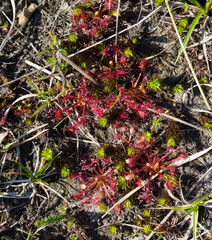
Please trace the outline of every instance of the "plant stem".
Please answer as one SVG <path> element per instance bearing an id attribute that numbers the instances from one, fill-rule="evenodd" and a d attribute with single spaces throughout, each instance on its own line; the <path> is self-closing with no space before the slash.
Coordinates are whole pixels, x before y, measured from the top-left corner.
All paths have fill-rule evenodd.
<path id="1" fill-rule="evenodd" d="M 182 49 L 184 53 L 186 59 L 192 74 L 195 80 L 201 94 L 206 105 L 209 111 L 210 109 L 211 111 L 211 108 L 202 89 L 198 80 L 195 73 L 192 65 L 185 49 L 181 38 L 178 32 L 176 24 L 168 2 L 168 0 L 165 0 L 166 5 L 170 16 L 173 24 L 179 41 Z"/>

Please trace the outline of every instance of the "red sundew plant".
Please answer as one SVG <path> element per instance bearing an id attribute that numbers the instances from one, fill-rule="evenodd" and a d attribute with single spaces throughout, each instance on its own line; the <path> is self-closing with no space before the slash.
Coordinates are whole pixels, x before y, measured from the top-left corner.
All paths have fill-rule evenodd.
<path id="1" fill-rule="evenodd" d="M 5 125 L 6 121 L 6 119 L 0 111 L 0 126 L 1 126 Z"/>
<path id="2" fill-rule="evenodd" d="M 127 68 L 127 62 L 126 58 L 123 54 L 119 47 L 115 46 L 114 42 L 111 42 L 113 43 L 107 45 L 101 52 L 102 58 L 100 62 L 100 70 L 97 74 L 99 79 L 103 80 L 103 83 L 104 87 L 103 91 L 111 92 L 115 87 L 117 88 L 118 83 L 121 78 L 128 76 L 129 72 Z"/>
<path id="3" fill-rule="evenodd" d="M 73 116 L 73 112 L 77 109 L 77 117 L 73 124 L 66 129 L 69 130 L 76 132 L 79 127 L 91 116 L 87 117 L 89 110 L 96 116 L 99 118 L 103 116 L 104 114 L 104 109 L 103 107 L 95 96 L 89 93 L 85 81 L 83 81 L 80 85 L 79 83 L 78 89 L 76 89 L 66 90 L 66 92 L 65 96 L 61 99 L 59 101 L 62 106 L 61 108 L 56 108 L 52 110 L 53 120 L 53 121 L 57 121 L 61 120 L 64 115 L 69 116 Z"/>
<path id="4" fill-rule="evenodd" d="M 108 26 L 111 21 L 112 16 L 112 10 L 114 9 L 115 5 L 114 0 L 108 0 L 104 1 L 102 0 L 98 8 L 95 7 L 90 0 L 83 0 L 81 1 L 83 6 L 79 8 L 75 8 L 73 16 L 73 20 L 76 26 L 76 28 L 81 30 L 85 33 L 89 33 L 91 37 L 95 36 L 100 30 L 104 30 L 105 31 L 107 26 Z M 85 7 L 83 7 L 84 4 Z"/>
<path id="5" fill-rule="evenodd" d="M 147 93 L 140 89 L 132 88 L 133 89 L 120 88 L 119 91 L 119 101 L 123 103 L 125 108 L 127 112 L 130 112 L 132 109 L 141 119 L 145 119 L 147 116 L 148 112 L 148 108 L 153 109 L 155 108 L 153 102 L 153 101 L 147 94 Z"/>
<path id="6" fill-rule="evenodd" d="M 132 125 L 129 129 L 125 126 L 124 126 L 120 129 L 122 133 L 121 135 L 121 133 L 117 131 L 114 135 L 114 138 L 118 140 L 120 140 L 125 144 L 129 146 L 132 140 L 132 138 L 135 133 L 135 127 L 133 126 Z M 129 132 L 128 134 L 130 136 L 126 136 L 128 135 L 126 134 L 124 133 L 128 131 L 127 130 L 130 130 L 127 132 Z"/>
<path id="7" fill-rule="evenodd" d="M 81 192 L 74 195 L 75 199 L 78 200 L 82 200 L 81 205 L 93 203 L 97 206 L 101 203 L 102 200 L 106 199 L 108 200 L 110 204 L 116 204 L 114 200 L 117 192 L 117 183 L 116 179 L 113 174 L 114 170 L 110 163 L 110 160 L 103 158 L 99 159 L 95 158 L 93 158 L 88 161 L 87 159 L 81 161 L 81 169 L 82 169 L 75 177 L 79 178 L 79 179 L 82 183 L 80 187 L 81 187 L 82 191 Z"/>
<path id="8" fill-rule="evenodd" d="M 147 65 L 148 65 L 149 61 L 145 59 L 143 59 L 139 64 L 140 69 L 140 73 L 135 83 L 133 83 L 133 87 L 137 87 L 137 85 L 142 75 L 146 69 Z M 142 82 L 140 86 L 140 89 L 142 87 L 144 82 L 145 82 L 146 78 L 147 77 L 145 77 Z"/>
<path id="9" fill-rule="evenodd" d="M 115 67 L 117 68 L 120 65 L 118 64 L 122 64 L 126 63 L 126 58 L 119 47 L 116 46 L 114 42 L 111 42 L 113 43 L 107 45 L 102 51 L 101 53 L 106 60 L 108 65 L 111 66 L 115 65 L 115 58 L 117 58 L 117 62 Z"/>
<path id="10" fill-rule="evenodd" d="M 186 157 L 187 155 L 182 153 L 177 157 L 171 160 L 166 158 L 172 154 L 176 154 L 176 150 L 169 148 L 167 152 L 162 156 L 160 156 L 158 150 L 153 151 L 151 145 L 149 152 L 144 144 L 143 149 L 135 149 L 135 153 L 126 160 L 127 164 L 132 171 L 124 177 L 127 181 L 137 180 L 136 184 L 142 187 L 145 191 L 141 198 L 144 200 L 150 200 L 151 193 L 151 189 L 150 182 L 152 181 L 155 186 L 154 177 L 158 177 L 157 176 L 165 182 L 167 188 L 170 189 L 174 188 L 176 186 L 176 182 L 174 178 L 175 174 L 175 167 L 174 163 Z"/>

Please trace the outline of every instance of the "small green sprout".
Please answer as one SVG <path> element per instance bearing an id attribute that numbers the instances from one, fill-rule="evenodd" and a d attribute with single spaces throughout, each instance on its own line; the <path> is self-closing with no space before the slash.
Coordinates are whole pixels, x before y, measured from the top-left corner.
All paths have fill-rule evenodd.
<path id="1" fill-rule="evenodd" d="M 151 214 L 151 210 L 149 209 L 145 209 L 142 215 L 144 218 L 150 218 Z"/>
<path id="2" fill-rule="evenodd" d="M 164 194 L 159 198 L 157 203 L 162 206 L 166 204 L 170 201 L 170 196 L 169 198 L 168 194 Z"/>
<path id="3" fill-rule="evenodd" d="M 49 64 L 54 63 L 56 63 L 56 61 L 53 57 L 49 57 L 48 56 L 47 61 Z"/>
<path id="4" fill-rule="evenodd" d="M 208 83 L 208 81 L 206 77 L 203 77 L 199 80 L 203 83 Z"/>
<path id="5" fill-rule="evenodd" d="M 73 225 L 73 221 L 69 220 L 67 223 L 67 226 L 71 228 Z"/>
<path id="6" fill-rule="evenodd" d="M 128 156 L 134 155 L 133 154 L 137 151 L 133 148 L 128 148 Z"/>
<path id="7" fill-rule="evenodd" d="M 113 225 L 111 225 L 108 229 L 108 232 L 109 230 L 110 234 L 115 235 L 117 234 L 118 228 L 117 226 Z"/>
<path id="8" fill-rule="evenodd" d="M 136 44 L 138 41 L 137 37 L 133 37 L 131 41 L 132 41 L 133 44 Z"/>
<path id="9" fill-rule="evenodd" d="M 148 131 L 144 132 L 143 131 L 144 138 L 145 136 L 145 141 L 148 142 L 150 142 L 152 139 L 152 134 Z"/>
<path id="10" fill-rule="evenodd" d="M 77 39 L 78 39 L 77 35 L 72 34 L 68 36 L 68 37 L 71 42 L 76 43 Z"/>
<path id="11" fill-rule="evenodd" d="M 105 203 L 101 202 L 99 205 L 99 207 L 102 212 L 102 213 L 106 213 L 107 209 L 107 207 Z"/>
<path id="12" fill-rule="evenodd" d="M 123 206 L 127 208 L 131 208 L 132 206 L 130 199 L 128 199 L 123 202 Z"/>
<path id="13" fill-rule="evenodd" d="M 142 224 L 141 219 L 137 219 L 135 222 L 136 226 L 140 226 Z"/>
<path id="14" fill-rule="evenodd" d="M 175 142 L 175 138 L 172 136 L 168 138 L 167 141 L 167 145 L 174 148 L 176 144 Z"/>
<path id="15" fill-rule="evenodd" d="M 124 55 L 128 58 L 133 57 L 133 54 L 130 48 L 126 48 L 128 49 L 124 50 Z"/>
<path id="16" fill-rule="evenodd" d="M 42 158 L 46 161 L 50 161 L 53 160 L 54 156 L 55 156 L 54 151 L 50 148 L 48 147 L 44 149 L 41 153 Z"/>
<path id="17" fill-rule="evenodd" d="M 106 117 L 101 117 L 99 120 L 99 124 L 104 127 L 107 125 L 108 125 L 108 118 Z"/>
<path id="18" fill-rule="evenodd" d="M 173 91 L 177 94 L 181 94 L 183 89 L 182 85 L 181 84 L 177 84 L 173 89 Z"/>
<path id="19" fill-rule="evenodd" d="M 74 234 L 72 234 L 68 237 L 70 237 L 70 240 L 78 240 L 78 237 Z"/>
<path id="20" fill-rule="evenodd" d="M 203 124 L 203 128 L 207 129 L 208 130 L 212 130 L 212 123 L 206 122 Z"/>
<path id="21" fill-rule="evenodd" d="M 117 15 L 117 11 L 116 10 L 112 10 L 111 12 L 112 16 L 116 17 Z"/>
<path id="22" fill-rule="evenodd" d="M 157 92 L 157 91 L 161 91 L 161 80 L 157 77 L 154 75 L 154 77 L 153 75 L 151 79 L 150 77 L 149 84 L 148 88 L 152 91 Z"/>
<path id="23" fill-rule="evenodd" d="M 85 62 L 81 62 L 81 67 L 85 69 L 87 65 L 86 64 Z"/>
<path id="24" fill-rule="evenodd" d="M 75 16 L 80 16 L 81 14 L 81 9 L 79 8 L 75 8 L 73 12 Z"/>
<path id="25" fill-rule="evenodd" d="M 125 168 L 125 162 L 124 162 L 120 160 L 115 164 L 115 166 L 116 168 L 119 173 L 123 172 Z"/>
<path id="26" fill-rule="evenodd" d="M 58 208 L 60 212 L 61 212 L 65 213 L 66 209 L 65 211 L 65 206 L 64 205 Z"/>
<path id="27" fill-rule="evenodd" d="M 188 24 L 188 18 L 184 18 L 180 20 L 178 24 L 178 28 L 177 29 L 180 35 L 181 35 Z"/>
<path id="28" fill-rule="evenodd" d="M 8 24 L 6 23 L 4 23 L 2 27 L 3 29 L 7 29 L 8 28 Z"/>
<path id="29" fill-rule="evenodd" d="M 153 126 L 158 127 L 159 127 L 160 123 L 160 119 L 159 118 L 157 119 L 153 119 L 152 122 Z"/>
<path id="30" fill-rule="evenodd" d="M 118 184 L 118 188 L 121 189 L 126 190 L 127 188 L 127 182 L 124 176 L 120 176 L 117 180 Z"/>
<path id="31" fill-rule="evenodd" d="M 60 52 L 66 56 L 70 55 L 69 54 L 68 51 L 64 49 L 60 49 Z"/>
<path id="32" fill-rule="evenodd" d="M 113 156 L 115 152 L 113 147 L 109 145 L 104 145 L 102 146 L 98 149 L 96 151 L 96 155 L 100 157 L 107 158 L 107 157 L 111 157 Z"/>
<path id="33" fill-rule="evenodd" d="M 32 119 L 30 118 L 28 119 L 27 120 L 27 124 L 30 125 L 33 123 Z"/>
<path id="34" fill-rule="evenodd" d="M 70 171 L 67 165 L 67 164 L 63 166 L 61 170 L 61 176 L 65 178 L 69 176 L 70 175 Z"/>
<path id="35" fill-rule="evenodd" d="M 151 232 L 151 229 L 149 225 L 144 225 L 143 228 L 143 232 L 146 233 L 144 234 L 148 236 Z"/>

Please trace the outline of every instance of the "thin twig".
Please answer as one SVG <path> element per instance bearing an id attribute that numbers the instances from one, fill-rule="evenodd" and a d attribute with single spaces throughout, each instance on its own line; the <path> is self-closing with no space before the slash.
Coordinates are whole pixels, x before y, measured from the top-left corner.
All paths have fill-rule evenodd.
<path id="1" fill-rule="evenodd" d="M 115 43 L 116 47 L 117 46 L 118 40 L 118 22 L 119 18 L 120 6 L 121 0 L 118 0 L 117 14 L 116 17 L 116 30 Z"/>
<path id="2" fill-rule="evenodd" d="M 8 151 L 14 148 L 23 144 L 36 138 L 42 134 L 48 131 L 48 129 L 46 129 L 36 134 L 32 137 L 25 140 L 19 143 L 16 143 L 6 149 L 3 150 L 3 152 Z"/>
<path id="3" fill-rule="evenodd" d="M 40 66 L 28 60 L 25 60 L 25 63 L 39 70 L 40 70 L 49 75 L 52 75 L 52 72 L 44 68 L 43 68 Z M 61 80 L 61 77 L 56 75 L 52 77 L 56 78 L 57 80 Z M 48 64 L 48 67 L 52 65 L 51 63 L 49 66 Z"/>
<path id="4" fill-rule="evenodd" d="M 60 56 L 65 62 L 69 64 L 76 70 L 84 76 L 89 80 L 96 85 L 99 85 L 99 83 L 95 80 L 81 68 L 77 65 L 71 60 L 63 54 L 61 52 Z"/>
<path id="5" fill-rule="evenodd" d="M 189 196 L 194 189 L 195 189 L 202 179 L 204 179 L 206 176 L 207 175 L 212 172 L 212 166 L 195 182 L 195 183 L 189 190 L 186 195 L 187 196 Z"/>
<path id="6" fill-rule="evenodd" d="M 205 37 L 203 40 L 191 45 L 185 48 L 187 49 L 195 47 L 203 44 L 211 40 L 212 39 L 212 35 Z"/>
<path id="7" fill-rule="evenodd" d="M 12 6 L 12 10 L 13 14 L 12 23 L 8 32 L 1 45 L 0 46 L 0 53 L 6 44 L 10 36 L 15 23 L 16 13 L 16 9 L 15 2 L 14 0 L 10 0 Z"/>
<path id="8" fill-rule="evenodd" d="M 207 52 L 206 43 L 203 43 L 202 48 L 203 46 L 203 51 L 207 65 L 208 73 L 209 76 L 211 72 L 210 71 L 210 66 L 208 57 Z M 209 18 L 209 16 L 206 16 L 203 22 L 203 27 L 202 31 L 203 39 L 204 40 L 206 36 L 205 33 L 205 29 L 207 22 Z"/>
<path id="9" fill-rule="evenodd" d="M 146 110 L 148 110 L 166 118 L 173 120 L 182 124 L 193 128 L 206 133 L 211 136 L 212 136 L 212 131 L 207 130 L 201 127 L 199 127 L 197 126 L 192 124 L 180 119 L 164 113 L 158 113 L 153 110 L 149 108 Z"/>
<path id="10" fill-rule="evenodd" d="M 55 64 L 56 63 L 52 63 L 43 67 L 41 67 L 37 65 L 39 67 L 38 70 L 33 71 L 27 74 L 25 74 L 25 75 L 15 79 L 2 85 L 0 85 L 0 88 L 4 87 L 13 83 L 22 79 L 26 77 L 34 74 L 40 71 L 43 71 L 44 69 L 49 67 Z M 31 62 L 27 60 L 26 60 L 26 62 Z M 49 70 L 48 73 L 49 75 Z M 33 64 L 34 66 L 34 63 Z"/>
<path id="11" fill-rule="evenodd" d="M 158 228 L 165 223 L 174 212 L 174 210 L 171 210 L 166 216 L 158 225 L 154 230 L 155 231 L 152 231 L 148 237 L 147 236 L 146 240 L 150 240 L 155 233 Z"/>

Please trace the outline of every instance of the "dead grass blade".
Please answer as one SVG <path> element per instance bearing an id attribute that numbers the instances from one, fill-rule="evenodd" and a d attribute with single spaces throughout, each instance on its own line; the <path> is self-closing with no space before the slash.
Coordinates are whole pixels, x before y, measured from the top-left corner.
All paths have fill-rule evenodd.
<path id="1" fill-rule="evenodd" d="M 207 130 L 201 127 L 199 127 L 190 123 L 187 122 L 178 118 L 172 116 L 168 114 L 162 113 L 158 113 L 156 114 L 160 114 L 159 115 L 172 120 L 180 123 L 187 126 L 191 127 L 200 131 L 206 133 L 210 136 L 212 136 L 212 131 Z M 150 111 L 156 113 L 155 111 L 149 108 L 147 109 Z"/>
<path id="2" fill-rule="evenodd" d="M 42 134 L 48 131 L 48 129 L 46 129 L 36 134 L 30 138 L 27 139 L 21 142 L 19 142 L 19 140 L 31 133 L 35 131 L 37 131 L 42 128 L 47 126 L 49 124 L 46 124 L 42 125 L 36 128 L 32 129 L 26 133 L 24 134 L 12 143 L 7 145 L 3 148 L 2 152 L 6 152 L 11 149 L 18 146 L 23 144 L 27 142 L 32 140 L 32 139 L 36 138 Z"/>
<path id="3" fill-rule="evenodd" d="M 0 53 L 6 44 L 10 36 L 15 23 L 16 13 L 16 9 L 15 2 L 14 0 L 10 0 L 12 6 L 12 10 L 13 14 L 12 23 L 8 32 L 1 45 L 0 46 Z"/>
<path id="4" fill-rule="evenodd" d="M 95 80 L 81 68 L 71 60 L 63 54 L 61 52 L 60 56 L 65 62 L 69 64 L 76 70 L 81 74 L 87 78 L 89 80 L 96 85 L 99 85 L 99 83 Z"/>
<path id="5" fill-rule="evenodd" d="M 203 44 L 211 40 L 212 39 L 212 35 L 205 37 L 203 40 L 191 45 L 185 48 L 187 48 L 187 49 L 195 47 Z"/>
<path id="6" fill-rule="evenodd" d="M 33 67 L 38 66 L 38 67 L 35 68 L 38 68 L 38 70 L 36 70 L 24 75 L 25 76 L 22 76 L 11 81 L 4 84 L 0 85 L 0 88 L 7 86 L 26 77 L 34 74 L 40 71 L 46 70 L 47 72 L 45 73 L 50 74 L 51 74 L 51 72 L 45 69 L 47 68 L 55 64 L 56 63 L 52 63 L 43 67 L 41 67 L 37 65 L 33 63 L 30 65 L 33 66 Z M 31 61 L 25 60 L 25 61 L 29 66 L 30 64 L 28 63 Z M 59 78 L 58 80 L 60 80 Z"/>
<path id="7" fill-rule="evenodd" d="M 118 24 L 119 16 L 120 8 L 121 0 L 118 0 L 117 14 L 116 17 L 116 32 L 115 41 L 115 45 L 117 45 L 118 41 Z"/>

